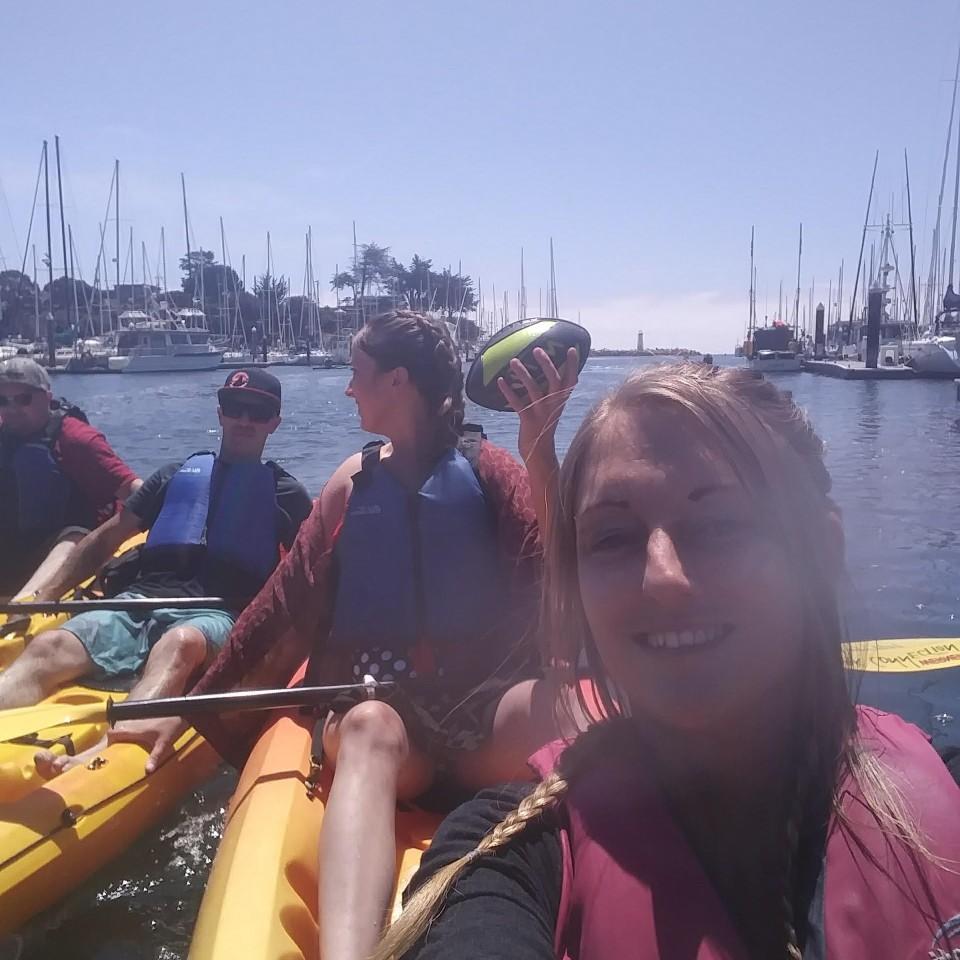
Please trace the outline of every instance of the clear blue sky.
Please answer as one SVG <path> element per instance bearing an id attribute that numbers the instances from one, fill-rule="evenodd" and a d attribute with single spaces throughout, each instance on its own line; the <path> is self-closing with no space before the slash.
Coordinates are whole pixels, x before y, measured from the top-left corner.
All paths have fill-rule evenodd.
<path id="1" fill-rule="evenodd" d="M 909 149 L 919 261 L 926 272 L 960 24 L 959 0 L 868 0 L 627 2 L 329 3 L 166 2 L 159 4 L 7 0 L 3 15 L 3 124 L 0 177 L 11 215 L 0 197 L 0 249 L 11 268 L 24 242 L 42 138 L 62 137 L 67 213 L 78 239 L 85 278 L 90 280 L 114 157 L 121 159 L 123 226 L 156 257 L 161 223 L 167 228 L 168 277 L 184 245 L 178 174 L 185 173 L 196 242 L 219 252 L 218 216 L 223 216 L 233 265 L 247 254 L 247 276 L 264 270 L 266 230 L 272 233 L 277 271 L 290 275 L 295 293 L 303 279 L 303 232 L 313 225 L 315 270 L 325 279 L 350 257 L 352 220 L 361 242 L 376 240 L 406 262 L 414 252 L 480 277 L 487 298 L 508 288 L 514 317 L 521 245 L 525 248 L 530 309 L 548 279 L 548 240 L 555 238 L 560 314 L 583 320 L 600 346 L 631 345 L 642 328 L 648 345 L 674 344 L 729 351 L 742 332 L 747 306 L 750 226 L 757 224 L 758 310 L 776 309 L 778 283 L 794 289 L 797 223 L 804 222 L 803 303 L 813 277 L 821 300 L 844 257 L 848 289 L 854 272 L 874 150 L 879 147 L 878 211 L 902 203 L 902 148 Z"/>

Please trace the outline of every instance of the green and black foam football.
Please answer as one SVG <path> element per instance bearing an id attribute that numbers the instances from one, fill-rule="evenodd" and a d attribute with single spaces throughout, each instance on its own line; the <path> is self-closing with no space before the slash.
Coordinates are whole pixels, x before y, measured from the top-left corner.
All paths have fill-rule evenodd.
<path id="1" fill-rule="evenodd" d="M 485 343 L 469 369 L 465 385 L 466 395 L 475 403 L 490 410 L 505 411 L 510 409 L 497 384 L 498 378 L 502 376 L 512 388 L 525 395 L 526 392 L 510 369 L 511 360 L 518 357 L 539 385 L 545 386 L 545 379 L 533 354 L 534 348 L 541 347 L 558 369 L 565 360 L 569 347 L 575 347 L 579 355 L 579 369 L 582 370 L 589 354 L 591 342 L 589 332 L 580 325 L 565 320 L 553 318 L 532 318 L 514 322 L 501 329 Z"/>

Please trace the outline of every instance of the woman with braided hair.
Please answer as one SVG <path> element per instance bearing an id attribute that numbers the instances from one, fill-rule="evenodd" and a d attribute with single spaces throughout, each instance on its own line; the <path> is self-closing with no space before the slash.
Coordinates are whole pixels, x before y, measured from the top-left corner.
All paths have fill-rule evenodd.
<path id="1" fill-rule="evenodd" d="M 567 453 L 560 476 L 559 507 L 546 539 L 543 633 L 550 657 L 575 684 L 572 664 L 587 663 L 605 716 L 570 745 L 561 740 L 535 753 L 531 761 L 541 778 L 538 786 L 505 786 L 481 794 L 445 820 L 425 857 L 402 914 L 374 954 L 374 958 L 568 960 L 745 960 L 749 958 L 954 958 L 960 955 L 960 792 L 922 732 L 893 716 L 853 704 L 845 677 L 837 585 L 843 566 L 843 535 L 818 437 L 791 399 L 748 370 L 688 364 L 649 368 L 632 376 L 588 415 Z"/>

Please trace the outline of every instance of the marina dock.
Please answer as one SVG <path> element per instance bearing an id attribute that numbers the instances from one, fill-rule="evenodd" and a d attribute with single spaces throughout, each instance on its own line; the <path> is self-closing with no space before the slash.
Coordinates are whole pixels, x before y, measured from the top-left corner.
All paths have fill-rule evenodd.
<path id="1" fill-rule="evenodd" d="M 847 380 L 909 380 L 918 379 L 916 372 L 910 367 L 901 364 L 869 367 L 863 361 L 849 360 L 818 360 L 806 359 L 801 362 L 803 371 L 824 376 Z"/>

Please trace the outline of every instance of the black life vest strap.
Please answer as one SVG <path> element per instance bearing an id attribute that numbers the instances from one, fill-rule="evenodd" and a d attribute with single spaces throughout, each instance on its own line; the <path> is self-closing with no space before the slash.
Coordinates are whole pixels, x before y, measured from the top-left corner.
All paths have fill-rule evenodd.
<path id="1" fill-rule="evenodd" d="M 380 464 L 380 454 L 381 448 L 385 445 L 385 441 L 381 440 L 375 440 L 364 445 L 361 454 L 361 470 L 352 477 L 354 484 L 366 482 L 371 476 L 374 470 Z"/>
<path id="2" fill-rule="evenodd" d="M 47 444 L 52 446 L 59 436 L 62 429 L 63 420 L 68 416 L 79 420 L 84 423 L 89 424 L 89 420 L 83 410 L 64 398 L 58 398 L 52 402 L 51 415 L 44 433 L 44 439 Z"/>

